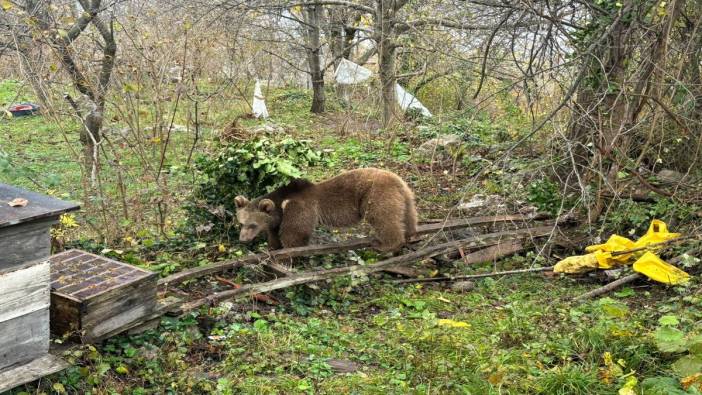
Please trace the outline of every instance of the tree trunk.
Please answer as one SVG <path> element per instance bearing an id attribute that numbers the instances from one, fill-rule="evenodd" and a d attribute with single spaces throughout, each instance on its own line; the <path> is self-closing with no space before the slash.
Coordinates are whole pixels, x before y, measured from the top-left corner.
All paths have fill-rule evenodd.
<path id="1" fill-rule="evenodd" d="M 305 31 L 306 41 L 305 45 L 308 67 L 312 82 L 313 96 L 311 112 L 316 113 L 323 113 L 325 110 L 324 73 L 321 63 L 320 54 L 321 49 L 320 28 L 320 20 L 321 6 L 315 5 L 311 5 L 304 8 L 304 20 L 306 24 L 303 28 Z"/>
<path id="2" fill-rule="evenodd" d="M 395 51 L 388 39 L 379 46 L 379 74 L 381 86 L 383 109 L 382 120 L 384 126 L 389 126 L 395 120 L 397 113 L 397 102 L 395 92 L 395 86 L 396 82 L 395 73 Z"/>
<path id="3" fill-rule="evenodd" d="M 397 102 L 395 94 L 396 75 L 395 74 L 395 58 L 396 48 L 394 22 L 396 11 L 391 0 L 379 0 L 377 4 L 375 31 L 375 39 L 378 49 L 378 60 L 379 74 L 381 85 L 381 95 L 383 106 L 383 112 L 382 116 L 383 126 L 386 127 L 390 125 L 396 117 L 397 113 Z"/>

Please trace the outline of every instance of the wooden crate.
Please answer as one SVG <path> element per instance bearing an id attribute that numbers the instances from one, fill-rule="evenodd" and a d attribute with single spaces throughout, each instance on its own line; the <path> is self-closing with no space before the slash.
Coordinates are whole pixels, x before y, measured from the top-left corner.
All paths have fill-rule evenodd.
<path id="1" fill-rule="evenodd" d="M 42 262 L 32 262 L 14 266 L 8 269 L 0 269 L 0 371 L 26 363 L 47 353 L 49 349 L 49 261 Z"/>
<path id="2" fill-rule="evenodd" d="M 49 231 L 51 226 L 57 222 L 57 218 L 62 214 L 80 208 L 76 204 L 55 199 L 47 196 L 17 188 L 4 184 L 0 184 L 0 269 L 7 268 L 28 262 L 45 258 L 50 255 L 50 238 Z M 10 207 L 7 203 L 16 198 L 25 198 L 29 203 L 24 207 Z"/>
<path id="3" fill-rule="evenodd" d="M 51 331 L 59 336 L 68 333 L 79 333 L 83 342 L 94 342 L 116 334 L 127 328 L 133 323 L 154 312 L 157 302 L 157 274 L 115 260 L 78 250 L 70 250 L 51 257 Z"/>
<path id="4" fill-rule="evenodd" d="M 79 209 L 78 205 L 0 183 L 0 393 L 15 387 L 61 370 L 67 366 L 63 360 L 48 353 L 49 349 L 50 264 L 47 260 L 50 254 L 50 228 L 62 213 Z M 7 203 L 18 198 L 26 199 L 27 203 L 24 207 L 12 207 Z"/>

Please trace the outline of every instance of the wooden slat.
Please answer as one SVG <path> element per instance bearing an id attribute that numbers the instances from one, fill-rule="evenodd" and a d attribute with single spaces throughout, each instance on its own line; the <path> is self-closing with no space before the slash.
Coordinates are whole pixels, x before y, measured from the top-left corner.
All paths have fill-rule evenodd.
<path id="1" fill-rule="evenodd" d="M 45 376 L 56 373 L 66 368 L 70 365 L 59 357 L 49 354 L 45 354 L 35 359 L 28 363 L 4 371 L 0 370 L 0 393 L 7 391 L 24 384 L 35 381 Z"/>
<path id="2" fill-rule="evenodd" d="M 114 315 L 139 307 L 143 308 L 147 312 L 154 309 L 157 302 L 156 285 L 154 280 L 150 284 L 131 288 L 117 297 L 94 304 L 86 305 L 86 310 L 82 318 L 82 328 L 88 330 L 93 327 L 98 326 L 103 322 L 110 319 Z"/>
<path id="3" fill-rule="evenodd" d="M 344 275 L 353 275 L 368 274 L 382 271 L 386 268 L 428 257 L 434 256 L 449 252 L 459 248 L 476 248 L 485 246 L 494 245 L 509 237 L 519 237 L 523 240 L 547 236 L 554 230 L 552 226 L 541 226 L 536 228 L 505 232 L 500 232 L 472 237 L 451 242 L 430 246 L 423 249 L 368 265 L 357 265 L 324 270 L 301 272 L 275 280 L 262 283 L 244 285 L 237 289 L 214 293 L 204 298 L 187 303 L 181 306 L 180 312 L 187 312 L 204 305 L 216 303 L 226 299 L 243 297 L 289 287 L 332 278 Z"/>
<path id="4" fill-rule="evenodd" d="M 176 306 L 180 305 L 182 302 L 179 298 L 173 297 L 168 297 L 159 301 L 153 311 L 139 318 L 120 327 L 116 328 L 109 332 L 103 333 L 102 338 L 106 338 L 111 337 L 123 332 L 138 328 L 143 325 L 148 324 L 166 314 L 166 312 L 171 311 Z"/>
<path id="5" fill-rule="evenodd" d="M 159 286 L 163 287 L 182 282 L 189 279 L 201 277 L 247 265 L 261 262 L 268 259 L 281 257 L 290 258 L 304 256 L 322 255 L 337 252 L 370 247 L 374 239 L 368 238 L 353 239 L 337 243 L 292 248 L 276 250 L 227 261 L 210 264 L 182 271 L 159 280 Z M 417 230 L 417 236 L 456 229 L 469 227 L 473 225 L 484 225 L 510 222 L 521 223 L 530 221 L 531 217 L 523 215 L 499 215 L 449 220 L 439 223 L 433 223 L 419 226 Z"/>
<path id="6" fill-rule="evenodd" d="M 9 367 L 30 361 L 47 353 L 49 348 L 49 307 L 30 313 L 26 315 L 17 317 L 0 323 L 0 369 Z"/>
<path id="7" fill-rule="evenodd" d="M 0 228 L 5 227 L 9 227 L 23 223 L 46 218 L 56 218 L 61 214 L 79 209 L 77 204 L 60 200 L 44 195 L 0 183 Z M 10 207 L 7 203 L 16 198 L 23 198 L 28 200 L 28 204 L 24 207 Z"/>
<path id="8" fill-rule="evenodd" d="M 0 270 L 9 269 L 26 262 L 38 260 L 46 258 L 50 255 L 50 236 L 49 232 L 50 228 L 56 221 L 51 219 L 34 222 L 21 224 L 5 228 L 0 228 Z"/>
<path id="9" fill-rule="evenodd" d="M 5 272 L 0 271 L 0 323 L 39 310 L 47 308 L 50 302 L 49 291 L 49 261 L 32 262 L 16 267 L 13 271 Z"/>

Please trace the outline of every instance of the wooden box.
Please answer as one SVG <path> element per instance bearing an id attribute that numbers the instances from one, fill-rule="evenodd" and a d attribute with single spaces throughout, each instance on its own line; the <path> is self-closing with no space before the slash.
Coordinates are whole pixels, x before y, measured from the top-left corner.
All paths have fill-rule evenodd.
<path id="1" fill-rule="evenodd" d="M 154 312 L 157 302 L 157 274 L 115 260 L 78 250 L 71 250 L 51 256 L 51 331 L 59 336 L 67 333 L 78 334 L 84 342 L 98 341 L 121 332 L 131 324 Z"/>
<path id="2" fill-rule="evenodd" d="M 50 276 L 50 264 L 48 260 L 50 253 L 50 228 L 62 213 L 78 209 L 77 205 L 0 183 L 0 393 L 17 386 L 63 369 L 67 366 L 63 360 L 48 353 L 50 344 L 49 332 Z M 18 198 L 26 200 L 26 205 L 19 207 L 12 207 L 7 203 Z"/>
<path id="3" fill-rule="evenodd" d="M 8 269 L 0 269 L 0 371 L 12 367 L 26 363 L 47 353 L 49 349 L 49 261 L 42 261 L 16 265 Z"/>
<path id="4" fill-rule="evenodd" d="M 27 262 L 47 258 L 50 254 L 50 227 L 57 222 L 57 218 L 63 213 L 77 209 L 80 207 L 72 203 L 59 200 L 43 195 L 13 187 L 5 184 L 0 184 L 0 269 L 7 268 Z M 27 199 L 28 203 L 25 207 L 10 207 L 8 203 L 16 198 Z"/>

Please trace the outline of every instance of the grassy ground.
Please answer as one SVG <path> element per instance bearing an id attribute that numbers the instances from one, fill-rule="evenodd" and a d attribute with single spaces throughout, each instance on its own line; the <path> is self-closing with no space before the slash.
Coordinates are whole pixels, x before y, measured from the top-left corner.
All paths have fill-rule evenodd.
<path id="1" fill-rule="evenodd" d="M 663 327 L 683 333 L 695 333 L 702 318 L 702 300 L 697 283 L 681 289 L 636 285 L 595 301 L 575 303 L 572 298 L 596 286 L 591 280 L 531 275 L 479 281 L 472 291 L 462 292 L 438 285 L 396 285 L 388 274 L 361 278 L 344 278 L 319 284 L 318 288 L 297 287 L 273 294 L 281 303 L 277 305 L 243 302 L 202 310 L 182 318 L 165 318 L 158 329 L 132 336 L 118 336 L 98 346 L 79 346 L 64 354 L 74 366 L 61 373 L 19 389 L 13 393 L 141 394 L 146 393 L 233 393 L 482 394 L 615 394 L 628 382 L 635 392 L 648 394 L 697 393 L 694 385 L 683 393 L 671 365 L 685 352 L 662 353 L 655 345 Z M 311 138 L 315 147 L 331 151 L 329 166 L 308 171 L 315 180 L 337 173 L 339 169 L 371 165 L 391 168 L 412 182 L 423 218 L 439 218 L 466 193 L 493 191 L 524 197 L 529 193 L 524 185 L 543 163 L 528 157 L 512 162 L 512 174 L 495 173 L 475 185 L 467 185 L 466 178 L 481 162 L 469 156 L 457 165 L 431 166 L 417 158 L 413 149 L 423 140 L 410 126 L 374 135 L 376 125 L 359 110 L 311 117 L 306 111 L 308 97 L 304 93 L 282 91 L 268 102 L 275 121 L 296 138 Z M 60 134 L 56 124 L 42 117 L 2 120 L 0 148 L 0 181 L 35 189 L 51 190 L 57 196 L 80 197 L 80 168 L 71 153 L 77 144 L 77 133 Z M 226 257 L 239 251 L 234 243 L 224 245 L 225 255 L 212 254 L 219 246 L 197 241 L 156 239 L 150 231 L 110 246 L 88 240 L 89 229 L 68 241 L 99 251 L 104 247 L 121 248 L 118 257 L 164 273 Z M 308 260 L 303 266 L 312 267 L 376 259 L 371 253 L 360 253 Z M 533 253 L 497 262 L 498 269 L 520 268 L 535 263 Z M 441 272 L 474 273 L 493 269 L 492 262 L 467 268 L 442 266 Z M 17 83 L 0 83 L 0 100 L 13 100 Z M 490 136 L 497 134 L 490 122 L 464 125 Z M 178 193 L 187 194 L 189 175 L 174 175 L 174 182 L 184 184 Z M 198 151 L 206 153 L 212 138 L 211 132 Z M 247 119 L 242 125 L 253 128 L 261 122 Z M 516 131 L 503 128 L 504 140 Z M 351 372 L 339 372 L 336 365 L 345 365 Z M 83 225 L 90 212 L 76 218 Z M 172 159 L 178 164 L 185 150 Z M 208 284 L 192 283 L 191 290 Z M 475 145 L 470 154 L 485 148 Z"/>

